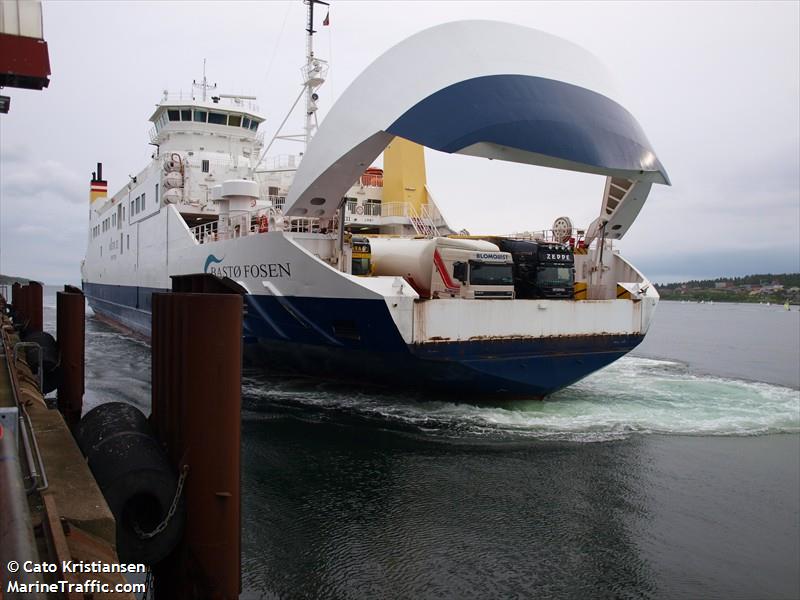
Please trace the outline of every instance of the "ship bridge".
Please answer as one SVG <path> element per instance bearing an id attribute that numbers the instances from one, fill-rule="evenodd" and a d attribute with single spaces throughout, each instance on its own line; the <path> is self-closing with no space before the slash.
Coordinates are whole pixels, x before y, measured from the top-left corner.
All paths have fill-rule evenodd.
<path id="1" fill-rule="evenodd" d="M 259 141 L 258 127 L 266 118 L 258 112 L 258 107 L 250 101 L 252 97 L 244 96 L 214 96 L 209 100 L 198 100 L 192 97 L 171 96 L 166 93 L 149 119 L 154 125 L 150 132 L 150 143 L 161 145 L 170 140 L 174 134 L 208 134 L 236 139 L 246 142 Z"/>

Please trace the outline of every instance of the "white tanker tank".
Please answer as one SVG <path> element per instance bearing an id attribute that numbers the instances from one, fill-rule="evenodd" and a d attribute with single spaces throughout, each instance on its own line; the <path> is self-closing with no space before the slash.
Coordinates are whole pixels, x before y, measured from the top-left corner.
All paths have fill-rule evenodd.
<path id="1" fill-rule="evenodd" d="M 431 239 L 369 238 L 373 275 L 402 276 L 424 298 L 513 298 L 512 256 L 508 253 L 500 252 L 497 245 L 483 240 L 470 240 L 439 237 Z M 471 280 L 471 272 L 477 275 Z M 492 274 L 488 278 L 483 275 Z"/>

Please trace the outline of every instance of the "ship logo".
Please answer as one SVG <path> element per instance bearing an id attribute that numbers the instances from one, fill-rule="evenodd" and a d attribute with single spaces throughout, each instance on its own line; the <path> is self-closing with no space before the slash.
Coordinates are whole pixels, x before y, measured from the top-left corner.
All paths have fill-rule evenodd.
<path id="1" fill-rule="evenodd" d="M 211 254 L 206 258 L 204 269 L 204 273 L 208 273 L 210 265 L 223 262 L 224 258 L 220 259 Z"/>

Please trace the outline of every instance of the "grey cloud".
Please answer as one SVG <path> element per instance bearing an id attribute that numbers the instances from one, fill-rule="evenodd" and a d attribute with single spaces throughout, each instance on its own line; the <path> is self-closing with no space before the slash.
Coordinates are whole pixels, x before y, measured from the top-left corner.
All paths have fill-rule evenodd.
<path id="1" fill-rule="evenodd" d="M 328 81 L 320 91 L 320 118 L 348 83 L 384 50 L 420 29 L 453 19 L 485 18 L 516 22 L 568 38 L 598 56 L 617 79 L 627 107 L 636 115 L 670 174 L 674 188 L 655 187 L 640 216 L 619 248 L 650 276 L 669 273 L 702 276 L 741 274 L 742 270 L 796 270 L 800 232 L 800 114 L 799 3 L 579 3 L 470 2 L 459 4 L 455 15 L 452 2 L 382 2 L 377 10 L 366 10 L 361 2 L 338 2 L 332 8 L 332 26 L 316 35 L 317 55 L 333 59 Z M 200 78 L 203 58 L 208 58 L 208 76 L 224 91 L 258 95 L 266 120 L 267 140 L 297 94 L 303 51 L 304 8 L 301 3 L 188 3 L 52 2 L 44 4 L 45 31 L 51 51 L 52 83 L 43 93 L 11 90 L 12 112 L 2 118 L 0 141 L 0 269 L 51 281 L 75 280 L 86 239 L 89 174 L 100 159 L 112 194 L 126 182 L 127 174 L 144 167 L 149 157 L 147 117 L 164 89 L 189 91 L 191 80 Z M 555 217 L 567 214 L 579 225 L 587 225 L 599 212 L 603 178 L 428 153 L 428 178 L 433 193 L 453 225 L 474 231 L 500 233 L 549 227 Z M 93 22 L 92 37 L 74 35 Z M 278 146 L 277 152 L 297 152 L 300 146 Z M 45 236 L 33 234 L 35 227 L 48 227 Z M 300 131 L 301 115 L 292 122 Z"/>

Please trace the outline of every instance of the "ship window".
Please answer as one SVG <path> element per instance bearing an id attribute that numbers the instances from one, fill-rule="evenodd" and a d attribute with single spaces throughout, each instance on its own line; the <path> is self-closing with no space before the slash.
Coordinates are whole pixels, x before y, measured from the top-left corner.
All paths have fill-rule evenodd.
<path id="1" fill-rule="evenodd" d="M 197 122 L 201 122 L 205 123 L 207 119 L 207 113 L 208 112 L 204 111 L 195 110 L 194 113 L 194 121 Z"/>
<path id="2" fill-rule="evenodd" d="M 179 111 L 177 110 L 167 110 L 169 121 L 179 121 Z"/>
<path id="3" fill-rule="evenodd" d="M 245 117 L 243 118 L 242 127 L 249 129 L 251 121 L 252 120 L 248 117 Z"/>
<path id="4" fill-rule="evenodd" d="M 241 123 L 241 115 L 235 115 L 231 114 L 228 118 L 228 124 L 229 126 L 233 126 L 240 127 Z"/>
<path id="5" fill-rule="evenodd" d="M 227 118 L 226 114 L 213 112 L 209 112 L 208 117 L 208 122 L 214 124 L 226 125 Z"/>
<path id="6" fill-rule="evenodd" d="M 180 114 L 181 112 L 181 120 L 184 121 L 191 121 L 192 119 L 192 113 L 191 109 L 181 109 Z"/>
<path id="7" fill-rule="evenodd" d="M 116 227 L 116 214 L 114 214 L 113 216 L 112 214 L 112 218 L 111 225 L 112 227 Z"/>
<path id="8" fill-rule="evenodd" d="M 209 160 L 202 160 L 201 163 L 201 171 L 208 174 L 210 165 L 209 164 Z"/>
<path id="9" fill-rule="evenodd" d="M 136 197 L 135 202 L 135 211 L 137 215 L 140 211 L 140 197 Z"/>
<path id="10" fill-rule="evenodd" d="M 134 202 L 132 199 L 130 202 L 130 215 L 132 218 L 135 214 L 134 207 Z"/>
<path id="11" fill-rule="evenodd" d="M 141 197 L 141 210 L 144 210 L 146 201 L 145 199 L 146 195 L 144 192 Z"/>
<path id="12" fill-rule="evenodd" d="M 126 242 L 127 248 L 129 251 L 130 247 L 130 238 L 129 233 L 126 237 Z"/>
<path id="13" fill-rule="evenodd" d="M 160 200 L 159 195 L 159 185 L 157 182 L 155 185 L 155 199 L 156 205 L 158 205 Z"/>
<path id="14" fill-rule="evenodd" d="M 251 130 L 256 131 L 258 127 L 259 123 L 259 122 L 254 119 L 251 121 L 250 128 Z"/>

